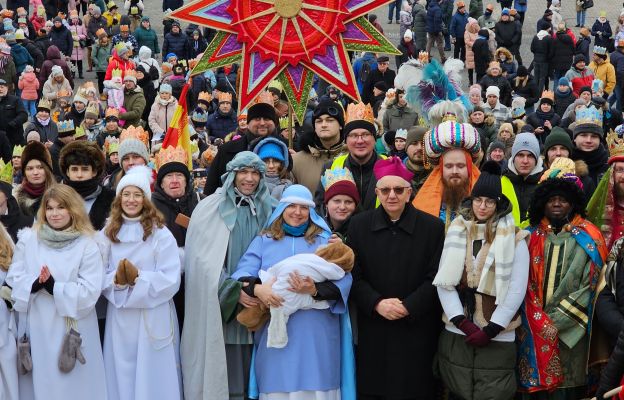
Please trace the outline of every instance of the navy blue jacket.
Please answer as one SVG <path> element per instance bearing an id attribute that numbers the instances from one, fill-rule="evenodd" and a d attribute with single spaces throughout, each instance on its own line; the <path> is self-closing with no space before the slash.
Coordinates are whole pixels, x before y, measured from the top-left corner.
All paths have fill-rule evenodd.
<path id="1" fill-rule="evenodd" d="M 612 40 L 612 29 L 608 20 L 603 24 L 597 19 L 593 25 L 591 30 L 591 34 L 595 37 L 594 46 L 599 46 L 609 48 L 609 45 Z M 598 35 L 597 32 L 602 32 L 602 35 Z"/>
<path id="2" fill-rule="evenodd" d="M 170 32 L 165 35 L 163 44 L 162 49 L 162 54 L 165 58 L 168 53 L 174 53 L 180 59 L 190 59 L 191 55 L 191 48 L 188 37 L 184 33 L 180 32 L 176 34 Z"/>
<path id="3" fill-rule="evenodd" d="M 432 34 L 438 34 L 442 32 L 442 12 L 437 2 L 436 1 L 432 1 L 428 11 L 427 10 L 426 25 L 426 29 L 427 33 Z"/>
<path id="4" fill-rule="evenodd" d="M 71 32 L 63 25 L 58 29 L 54 26 L 50 31 L 49 36 L 52 44 L 57 46 L 58 49 L 66 56 L 71 56 L 73 49 L 73 38 Z"/>
<path id="5" fill-rule="evenodd" d="M 453 37 L 458 37 L 463 39 L 465 30 L 468 20 L 468 13 L 461 14 L 463 13 L 456 12 L 452 17 L 449 29 L 449 34 Z"/>
<path id="6" fill-rule="evenodd" d="M 208 116 L 208 119 L 206 125 L 209 136 L 217 138 L 224 138 L 230 133 L 235 131 L 238 127 L 237 117 L 235 112 L 230 112 L 229 115 L 222 115 L 218 110 L 212 114 Z"/>

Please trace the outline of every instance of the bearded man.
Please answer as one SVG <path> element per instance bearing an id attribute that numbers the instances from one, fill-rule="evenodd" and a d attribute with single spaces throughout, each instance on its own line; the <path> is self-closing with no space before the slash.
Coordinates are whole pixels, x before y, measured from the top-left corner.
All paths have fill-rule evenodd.
<path id="1" fill-rule="evenodd" d="M 480 173 L 474 162 L 480 154 L 481 146 L 478 131 L 469 124 L 448 120 L 441 123 L 431 130 L 424 138 L 425 149 L 427 161 L 436 165 L 414 199 L 413 204 L 416 208 L 438 217 L 444 221 L 447 228 L 455 217 L 463 199 L 468 197 Z"/>

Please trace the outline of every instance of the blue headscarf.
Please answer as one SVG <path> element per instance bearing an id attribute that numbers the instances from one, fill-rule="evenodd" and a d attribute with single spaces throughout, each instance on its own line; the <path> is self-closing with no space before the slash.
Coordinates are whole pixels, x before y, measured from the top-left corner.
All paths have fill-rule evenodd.
<path id="1" fill-rule="evenodd" d="M 308 206 L 310 211 L 310 215 L 309 218 L 311 222 L 320 227 L 323 231 L 320 235 L 323 238 L 328 239 L 331 235 L 331 230 L 325 221 L 315 210 L 315 204 L 313 200 L 311 192 L 303 185 L 296 184 L 290 186 L 284 190 L 282 197 L 278 205 L 270 217 L 267 223 L 267 228 L 279 217 L 283 214 L 284 210 L 289 206 L 293 204 Z"/>

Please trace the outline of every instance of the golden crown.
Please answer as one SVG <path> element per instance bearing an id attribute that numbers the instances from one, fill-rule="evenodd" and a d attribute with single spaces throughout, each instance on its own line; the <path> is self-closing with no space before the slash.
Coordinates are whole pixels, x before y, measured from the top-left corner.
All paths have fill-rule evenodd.
<path id="1" fill-rule="evenodd" d="M 424 51 L 420 51 L 418 55 L 418 59 L 423 65 L 429 63 L 430 57 L 428 52 Z"/>
<path id="2" fill-rule="evenodd" d="M 147 132 L 141 126 L 137 127 L 133 126 L 129 126 L 128 128 L 123 129 L 120 135 L 119 140 L 121 144 L 125 140 L 130 138 L 137 139 L 143 142 L 149 150 L 149 136 Z"/>
<path id="3" fill-rule="evenodd" d="M 0 162 L 0 181 L 13 185 L 13 167 L 11 162 L 5 164 L 1 159 Z"/>
<path id="4" fill-rule="evenodd" d="M 198 97 L 198 101 L 202 100 L 208 102 L 209 104 L 212 100 L 212 96 L 211 93 L 204 91 L 203 91 L 199 93 Z"/>
<path id="5" fill-rule="evenodd" d="M 111 75 L 112 78 L 119 78 L 121 79 L 123 72 L 121 69 L 117 68 L 116 68 L 112 70 Z"/>
<path id="6" fill-rule="evenodd" d="M 100 112 L 99 113 L 99 109 L 98 104 L 97 104 L 94 102 L 90 102 L 86 109 L 85 113 L 89 113 L 98 116 Z"/>
<path id="7" fill-rule="evenodd" d="M 37 108 L 43 108 L 51 111 L 52 105 L 51 101 L 45 98 L 42 98 L 39 102 Z"/>
<path id="8" fill-rule="evenodd" d="M 266 90 L 262 92 L 257 96 L 255 103 L 265 103 L 273 106 L 274 104 L 272 94 L 268 91 Z"/>
<path id="9" fill-rule="evenodd" d="M 284 116 L 279 118 L 279 126 L 280 130 L 288 129 L 289 128 L 289 120 L 288 116 Z M 293 127 L 294 129 L 294 116 L 291 116 L 290 121 L 290 127 Z"/>
<path id="10" fill-rule="evenodd" d="M 232 103 L 232 94 L 227 92 L 219 92 L 218 96 L 218 101 L 219 103 L 223 102 L 227 102 Z"/>
<path id="11" fill-rule="evenodd" d="M 12 156 L 13 157 L 21 157 L 25 146 L 15 145 L 13 149 Z"/>
<path id="12" fill-rule="evenodd" d="M 553 91 L 545 90 L 544 90 L 541 95 L 541 98 L 544 99 L 548 99 L 554 102 L 555 98 L 555 95 Z"/>
<path id="13" fill-rule="evenodd" d="M 156 154 L 155 159 L 156 168 L 159 169 L 164 165 L 168 163 L 174 162 L 178 162 L 186 165 L 188 161 L 188 156 L 186 151 L 182 147 L 178 147 L 168 146 L 167 148 L 163 148 Z"/>
<path id="14" fill-rule="evenodd" d="M 111 107 L 110 107 L 106 109 L 105 114 L 105 118 L 107 118 L 111 116 L 118 118 L 120 113 L 119 110 Z"/>
<path id="15" fill-rule="evenodd" d="M 614 130 L 610 130 L 606 137 L 606 141 L 611 158 L 612 157 L 620 157 L 624 156 L 624 137 L 619 136 Z"/>
<path id="16" fill-rule="evenodd" d="M 360 102 L 361 103 L 353 103 L 348 105 L 346 113 L 346 117 L 345 124 L 356 120 L 364 120 L 373 124 L 375 124 L 375 120 L 372 108 L 369 104 L 365 104 Z"/>
<path id="17" fill-rule="evenodd" d="M 134 77 L 135 81 L 137 79 L 136 70 L 132 69 L 126 69 L 125 73 L 124 78 L 125 79 L 129 77 Z"/>
<path id="18" fill-rule="evenodd" d="M 118 152 L 119 143 L 119 139 L 115 137 L 111 136 L 106 136 L 104 144 L 104 148 L 107 154 L 109 155 L 115 152 Z"/>
<path id="19" fill-rule="evenodd" d="M 195 139 L 190 141 L 190 151 L 193 156 L 193 158 L 197 158 L 197 154 L 198 155 L 200 150 L 199 148 L 199 144 L 197 139 Z"/>
<path id="20" fill-rule="evenodd" d="M 96 36 L 99 38 L 103 36 L 103 35 L 107 35 L 106 31 L 102 28 L 101 28 L 96 31 Z"/>
<path id="21" fill-rule="evenodd" d="M 64 89 L 62 89 L 57 92 L 57 98 L 66 98 L 71 96 L 71 93 L 68 91 Z"/>

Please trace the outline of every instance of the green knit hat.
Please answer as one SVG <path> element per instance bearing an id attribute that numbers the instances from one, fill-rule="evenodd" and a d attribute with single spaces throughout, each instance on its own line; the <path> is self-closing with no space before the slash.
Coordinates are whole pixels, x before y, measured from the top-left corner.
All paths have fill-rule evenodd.
<path id="1" fill-rule="evenodd" d="M 561 145 L 567 148 L 570 154 L 572 153 L 574 147 L 571 139 L 567 132 L 563 128 L 559 127 L 553 127 L 550 134 L 546 138 L 544 144 L 544 148 L 543 153 L 546 157 L 549 149 L 556 145 Z"/>
<path id="2" fill-rule="evenodd" d="M 421 126 L 412 126 L 408 131 L 408 135 L 407 133 L 405 148 L 409 147 L 412 144 L 416 142 L 420 142 L 423 140 L 424 136 L 428 130 L 428 128 Z"/>

